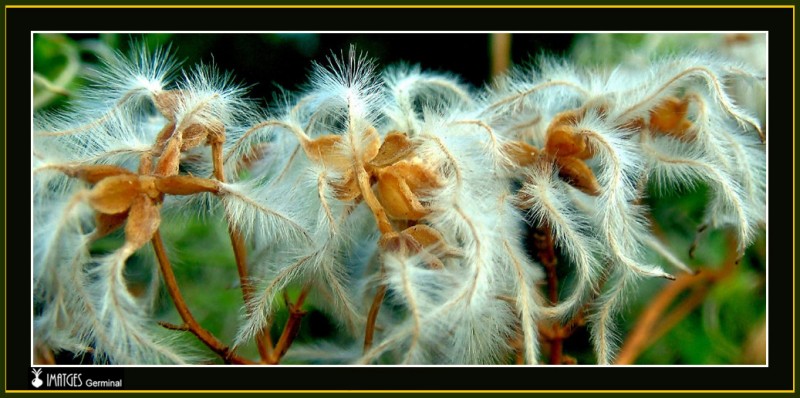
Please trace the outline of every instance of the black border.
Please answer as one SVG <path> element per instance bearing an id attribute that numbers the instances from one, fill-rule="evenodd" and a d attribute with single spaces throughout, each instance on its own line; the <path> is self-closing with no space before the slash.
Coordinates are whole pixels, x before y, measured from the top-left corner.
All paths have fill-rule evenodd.
<path id="1" fill-rule="evenodd" d="M 587 31 L 591 30 L 648 31 L 756 30 L 769 32 L 769 136 L 781 144 L 770 146 L 769 228 L 771 255 L 779 258 L 769 270 L 769 367 L 520 367 L 210 367 L 123 367 L 125 390 L 559 390 L 701 390 L 794 390 L 793 260 L 789 265 L 789 247 L 794 247 L 793 232 L 787 213 L 794 203 L 789 161 L 794 155 L 787 136 L 794 138 L 793 114 L 794 8 L 425 8 L 376 9 L 372 8 L 291 9 L 279 8 L 6 8 L 6 166 L 27 163 L 27 152 L 19 149 L 29 145 L 30 35 L 31 30 L 107 30 L 111 31 L 142 30 L 250 30 L 255 31 L 294 30 L 359 31 L 363 30 L 490 31 Z M 6 258 L 6 390 L 28 390 L 30 385 L 29 350 L 31 309 L 27 260 Z M 30 207 L 28 175 L 11 171 L 7 176 L 6 210 L 18 215 Z M 7 225 L 6 246 L 29 248 L 28 216 Z"/>

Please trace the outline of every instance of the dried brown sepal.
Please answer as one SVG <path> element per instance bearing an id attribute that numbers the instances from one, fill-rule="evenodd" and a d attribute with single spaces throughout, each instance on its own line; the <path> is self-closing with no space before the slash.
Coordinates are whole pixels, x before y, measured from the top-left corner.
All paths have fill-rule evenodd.
<path id="1" fill-rule="evenodd" d="M 527 143 L 520 141 L 511 141 L 503 144 L 502 149 L 503 153 L 518 167 L 524 167 L 529 166 L 536 162 L 539 158 L 539 152 L 537 148 Z"/>
<path id="2" fill-rule="evenodd" d="M 361 156 L 363 163 L 368 163 L 374 159 L 379 152 L 382 145 L 380 136 L 375 128 L 369 125 L 362 133 L 361 142 L 363 146 L 363 153 Z"/>
<path id="3" fill-rule="evenodd" d="M 312 140 L 302 143 L 303 148 L 309 159 L 315 162 L 320 163 L 337 170 L 344 170 L 350 168 L 352 163 L 352 159 L 344 153 L 342 141 L 342 136 L 334 135 L 325 135 Z"/>
<path id="4" fill-rule="evenodd" d="M 395 163 L 413 155 L 415 147 L 414 143 L 404 133 L 392 131 L 384 139 L 384 141 L 376 155 L 370 162 L 370 165 L 374 167 L 385 167 Z"/>
<path id="5" fill-rule="evenodd" d="M 378 243 L 379 247 L 386 251 L 398 254 L 402 256 L 412 255 L 418 253 L 422 250 L 422 246 L 414 238 L 408 234 L 393 232 L 389 232 L 381 236 Z"/>
<path id="6" fill-rule="evenodd" d="M 687 119 L 688 107 L 688 101 L 682 100 L 675 97 L 669 97 L 651 111 L 649 124 L 651 131 L 657 132 L 672 136 L 676 138 L 689 138 L 686 133 L 692 128 L 692 122 Z"/>
<path id="7" fill-rule="evenodd" d="M 96 229 L 94 233 L 96 238 L 101 238 L 120 228 L 124 224 L 127 219 L 129 211 L 125 211 L 117 214 L 106 214 L 98 212 L 95 213 L 95 223 Z"/>
<path id="8" fill-rule="evenodd" d="M 153 199 L 160 202 L 163 198 L 163 194 L 160 192 L 156 186 L 157 177 L 147 175 L 139 176 L 140 191 L 148 196 Z"/>
<path id="9" fill-rule="evenodd" d="M 574 187 L 589 195 L 595 196 L 599 195 L 601 188 L 593 172 L 583 160 L 575 157 L 558 157 L 554 159 L 559 168 L 559 177 Z"/>
<path id="10" fill-rule="evenodd" d="M 428 252 L 422 250 L 426 247 L 416 239 L 415 233 L 423 240 L 427 240 L 432 237 L 426 236 L 428 232 L 414 231 L 407 229 L 399 233 L 393 232 L 382 235 L 379 241 L 379 245 L 384 251 L 395 253 L 402 257 L 406 257 L 416 255 L 420 256 L 427 267 L 431 269 L 441 269 L 445 266 L 440 259 Z"/>
<path id="11" fill-rule="evenodd" d="M 203 124 L 195 123 L 190 125 L 185 129 L 181 133 L 182 140 L 181 151 L 186 151 L 202 145 L 206 143 L 208 135 L 208 130 Z"/>
<path id="12" fill-rule="evenodd" d="M 220 143 L 225 143 L 225 126 L 221 121 L 217 120 L 213 120 L 206 124 L 207 136 L 207 141 L 209 144 Z"/>
<path id="13" fill-rule="evenodd" d="M 127 211 L 131 206 L 135 198 L 141 193 L 141 189 L 138 176 L 131 174 L 125 174 L 106 178 L 99 182 L 88 194 L 88 200 L 93 209 L 99 212 L 107 214 L 115 214 Z"/>
<path id="14" fill-rule="evenodd" d="M 445 257 L 458 257 L 463 256 L 463 252 L 460 250 L 447 244 L 442 235 L 435 229 L 423 224 L 418 224 L 404 230 L 403 232 L 411 236 L 425 249 L 433 248 L 433 252 L 438 256 Z"/>
<path id="15" fill-rule="evenodd" d="M 153 96 L 155 108 L 169 121 L 174 122 L 176 118 L 177 107 L 180 105 L 183 99 L 183 94 L 182 90 L 174 90 L 160 91 Z"/>
<path id="16" fill-rule="evenodd" d="M 155 186 L 158 191 L 166 194 L 175 195 L 190 195 L 203 192 L 218 193 L 220 189 L 219 183 L 215 180 L 183 175 L 176 175 L 155 179 Z"/>
<path id="17" fill-rule="evenodd" d="M 134 199 L 129 211 L 127 223 L 125 227 L 125 235 L 126 243 L 131 246 L 133 250 L 140 248 L 150 241 L 157 230 L 160 224 L 161 219 L 158 205 L 148 196 L 144 194 L 139 194 Z"/>
<path id="18" fill-rule="evenodd" d="M 177 175 L 179 171 L 180 158 L 181 154 L 182 141 L 179 136 L 174 136 L 167 144 L 158 161 L 155 168 L 154 175 L 159 176 L 166 176 Z"/>
<path id="19" fill-rule="evenodd" d="M 70 176 L 78 178 L 91 184 L 95 184 L 109 177 L 121 175 L 134 175 L 131 171 L 121 167 L 112 165 L 87 165 L 83 166 L 71 167 L 65 170 L 65 173 Z"/>
<path id="20" fill-rule="evenodd" d="M 348 170 L 342 180 L 335 180 L 330 183 L 334 191 L 334 194 L 337 199 L 343 201 L 351 201 L 361 196 L 361 192 L 358 183 L 352 170 Z"/>
<path id="21" fill-rule="evenodd" d="M 443 236 L 436 230 L 426 225 L 421 224 L 417 224 L 402 231 L 402 232 L 411 236 L 423 247 L 426 248 L 437 245 L 445 245 Z"/>
<path id="22" fill-rule="evenodd" d="M 577 109 L 573 109 L 565 111 L 559 113 L 554 116 L 550 123 L 551 127 L 563 125 L 575 125 L 583 118 L 585 111 L 581 111 Z"/>
<path id="23" fill-rule="evenodd" d="M 416 194 L 422 191 L 429 190 L 442 187 L 442 183 L 437 173 L 427 165 L 418 160 L 405 160 L 397 163 L 387 168 L 397 175 L 401 176 L 407 183 L 410 189 Z"/>
<path id="24" fill-rule="evenodd" d="M 548 129 L 545 146 L 545 152 L 551 155 L 559 157 L 565 157 L 569 156 L 581 159 L 587 159 L 592 157 L 593 153 L 585 138 L 578 135 L 572 125 L 559 125 L 557 126 L 552 126 Z"/>
<path id="25" fill-rule="evenodd" d="M 152 148 L 152 152 L 154 156 L 160 156 L 163 152 L 167 144 L 175 133 L 176 125 L 174 121 L 169 121 L 160 131 L 157 136 L 154 144 Z"/>

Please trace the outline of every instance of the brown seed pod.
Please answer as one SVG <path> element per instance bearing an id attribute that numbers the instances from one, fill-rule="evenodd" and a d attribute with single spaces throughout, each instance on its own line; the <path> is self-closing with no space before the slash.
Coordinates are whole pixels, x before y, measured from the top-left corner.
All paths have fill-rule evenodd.
<path id="1" fill-rule="evenodd" d="M 381 142 L 380 136 L 375 128 L 370 126 L 362 132 L 361 143 L 364 149 L 361 158 L 363 163 L 368 163 L 374 159 L 379 152 L 382 145 Z"/>
<path id="2" fill-rule="evenodd" d="M 435 245 L 444 244 L 444 239 L 438 231 L 426 225 L 421 224 L 417 224 L 406 229 L 402 232 L 413 237 L 424 249 Z"/>
<path id="3" fill-rule="evenodd" d="M 428 214 L 429 211 L 422 205 L 416 195 L 412 190 L 403 175 L 390 167 L 379 172 L 379 175 L 377 187 L 379 199 L 387 214 L 390 218 L 398 220 L 418 220 Z"/>

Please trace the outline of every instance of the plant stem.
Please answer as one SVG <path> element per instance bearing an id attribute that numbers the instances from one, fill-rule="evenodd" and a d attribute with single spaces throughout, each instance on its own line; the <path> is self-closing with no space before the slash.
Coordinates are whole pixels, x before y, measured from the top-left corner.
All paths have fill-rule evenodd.
<path id="1" fill-rule="evenodd" d="M 387 289 L 387 284 L 381 284 L 378 288 L 375 295 L 368 314 L 365 332 L 364 349 L 365 353 L 371 348 L 374 334 L 377 317 Z"/>
<path id="2" fill-rule="evenodd" d="M 293 342 L 299 331 L 302 319 L 307 314 L 301 308 L 310 290 L 311 285 L 305 285 L 294 305 L 289 302 L 288 294 L 284 291 L 284 299 L 289 312 L 289 317 L 278 341 L 276 344 L 268 363 L 273 364 L 278 364 L 283 356 L 284 356 Z"/>
<path id="3" fill-rule="evenodd" d="M 180 291 L 173 271 L 170 263 L 167 257 L 159 231 L 157 230 L 153 236 L 152 241 L 153 247 L 168 291 L 177 311 L 186 325 L 186 329 L 191 332 L 196 336 L 208 347 L 223 358 L 226 363 L 235 364 L 248 364 L 253 362 L 236 355 L 218 339 L 212 334 L 201 326 L 195 319 L 191 313 Z"/>
<path id="4" fill-rule="evenodd" d="M 227 216 L 228 230 L 233 250 L 238 273 L 245 307 L 249 313 L 253 293 L 253 289 L 248 278 L 247 261 L 247 253 L 244 239 L 241 233 Z M 210 145 L 212 150 L 213 168 L 215 178 L 221 182 L 225 182 L 222 141 L 213 141 Z M 271 356 L 273 347 L 270 340 L 264 337 L 269 335 L 269 329 L 265 328 L 256 335 L 256 342 L 258 350 L 262 363 L 266 362 Z"/>
<path id="5" fill-rule="evenodd" d="M 548 225 L 541 225 L 535 233 L 535 244 L 537 251 L 537 255 L 541 264 L 545 267 L 547 274 L 548 296 L 552 305 L 558 304 L 558 281 L 556 269 L 557 261 L 554 248 L 554 242 L 551 229 Z M 550 364 L 562 364 L 562 358 L 564 331 L 561 325 L 556 322 L 552 326 L 552 337 L 548 339 L 550 343 Z"/>

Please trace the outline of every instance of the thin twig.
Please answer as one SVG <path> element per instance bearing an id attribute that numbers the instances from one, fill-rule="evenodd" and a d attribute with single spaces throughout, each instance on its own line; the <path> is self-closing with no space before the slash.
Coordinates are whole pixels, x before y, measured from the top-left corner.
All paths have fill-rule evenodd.
<path id="1" fill-rule="evenodd" d="M 734 271 L 738 255 L 735 240 L 729 237 L 729 243 L 728 254 L 721 268 L 715 269 L 703 268 L 693 275 L 683 274 L 673 282 L 665 286 L 662 290 L 650 303 L 640 316 L 633 329 L 628 335 L 616 359 L 616 364 L 632 364 L 641 353 L 675 326 L 702 302 L 710 291 L 713 284 L 728 277 Z M 691 289 L 695 291 L 682 301 L 670 312 L 667 311 L 680 294 Z"/>
<path id="2" fill-rule="evenodd" d="M 249 314 L 253 293 L 253 289 L 248 277 L 246 244 L 243 235 L 236 227 L 229 217 L 226 217 L 228 224 L 228 230 L 239 277 L 244 302 Z M 224 166 L 222 142 L 216 141 L 211 144 L 214 174 L 215 178 L 221 182 L 225 182 Z M 256 342 L 258 350 L 262 363 L 267 361 L 271 357 L 273 348 L 270 340 L 263 338 L 269 335 L 269 329 L 263 329 L 256 337 Z"/>
<path id="3" fill-rule="evenodd" d="M 234 353 L 210 332 L 203 328 L 195 319 L 191 313 L 180 291 L 173 271 L 170 263 L 167 257 L 159 231 L 157 230 L 153 236 L 152 241 L 153 247 L 168 291 L 177 311 L 181 317 L 189 331 L 199 338 L 204 344 L 221 357 L 226 363 L 237 364 L 251 364 L 253 362 L 238 356 Z"/>
<path id="4" fill-rule="evenodd" d="M 273 364 L 278 364 L 283 356 L 284 356 L 293 342 L 299 331 L 302 319 L 307 314 L 301 308 L 310 290 L 311 285 L 305 285 L 295 303 L 291 305 L 288 295 L 284 290 L 284 299 L 289 312 L 289 317 L 281 335 L 275 347 L 271 357 L 268 363 Z"/>

